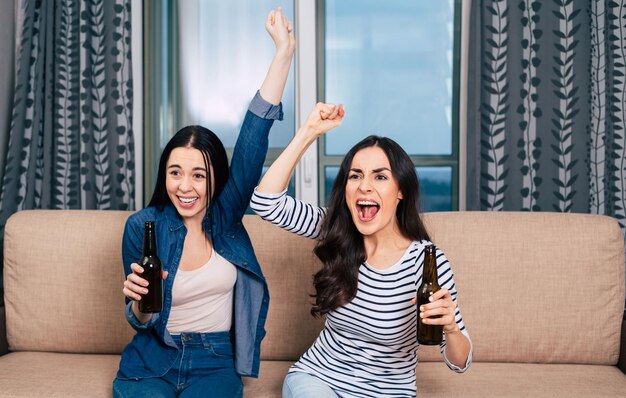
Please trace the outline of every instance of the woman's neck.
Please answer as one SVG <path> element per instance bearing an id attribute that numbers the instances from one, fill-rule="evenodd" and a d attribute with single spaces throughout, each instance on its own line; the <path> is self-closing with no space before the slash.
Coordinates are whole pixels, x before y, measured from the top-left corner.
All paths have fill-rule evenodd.
<path id="1" fill-rule="evenodd" d="M 382 269 L 387 268 L 398 262 L 412 241 L 401 234 L 399 230 L 395 230 L 387 232 L 381 232 L 368 236 L 364 236 L 364 244 L 366 255 L 366 259 L 371 266 Z"/>
<path id="2" fill-rule="evenodd" d="M 188 236 L 189 235 L 204 234 L 202 223 L 197 221 L 198 220 L 183 220 L 183 223 L 187 231 Z"/>

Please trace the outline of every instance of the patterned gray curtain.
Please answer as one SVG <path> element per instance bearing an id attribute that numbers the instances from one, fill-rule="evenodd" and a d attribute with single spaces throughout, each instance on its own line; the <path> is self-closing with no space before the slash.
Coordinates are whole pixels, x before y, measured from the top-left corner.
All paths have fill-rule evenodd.
<path id="1" fill-rule="evenodd" d="M 25 0 L 22 4 L 23 22 L 20 40 L 14 103 L 7 158 L 0 202 L 3 220 L 17 210 L 38 208 L 55 209 L 134 209 L 134 154 L 132 128 L 132 91 L 130 37 L 130 0 L 35 1 Z"/>
<path id="2" fill-rule="evenodd" d="M 130 21 L 130 0 L 45 0 L 24 0 L 18 6 L 22 28 L 17 32 L 19 57 L 17 61 L 13 111 L 0 203 L 0 231 L 2 235 L 7 218 L 15 212 L 24 209 L 134 209 L 135 181 L 134 149 L 132 125 L 132 97 Z"/>
<path id="3" fill-rule="evenodd" d="M 474 0 L 472 4 L 470 50 L 470 71 L 468 133 L 468 210 L 515 210 L 593 213 L 609 215 L 617 219 L 624 230 L 626 219 L 626 146 L 624 140 L 624 124 L 626 117 L 625 65 L 626 61 L 626 0 Z"/>

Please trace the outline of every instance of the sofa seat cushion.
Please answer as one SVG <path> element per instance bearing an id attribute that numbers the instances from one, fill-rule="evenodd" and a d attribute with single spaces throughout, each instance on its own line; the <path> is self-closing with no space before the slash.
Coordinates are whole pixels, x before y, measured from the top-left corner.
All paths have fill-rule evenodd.
<path id="1" fill-rule="evenodd" d="M 459 396 L 471 398 L 500 397 L 623 397 L 626 390 L 626 376 L 616 366 L 589 365 L 547 364 L 491 363 L 473 363 L 466 373 L 457 374 L 449 370 L 446 365 L 440 362 L 423 362 L 417 366 L 417 375 L 418 397 L 452 397 Z M 280 398 L 283 380 L 292 362 L 286 361 L 261 361 L 260 379 L 245 379 L 244 398 Z"/>
<path id="2" fill-rule="evenodd" d="M 97 397 L 110 398 L 112 393 L 112 383 L 118 369 L 120 359 L 120 355 L 90 355 L 35 352 L 13 352 L 0 357 L 0 395 L 6 397 Z"/>
<path id="3" fill-rule="evenodd" d="M 418 364 L 417 372 L 418 397 L 449 397 L 460 396 L 469 398 L 502 397 L 624 397 L 626 390 L 626 376 L 617 367 L 606 365 L 496 363 L 476 362 L 472 364 L 466 373 L 458 374 L 450 371 L 444 363 L 427 362 Z"/>
<path id="4" fill-rule="evenodd" d="M 623 397 L 626 390 L 626 377 L 616 366 L 588 365 L 497 363 L 473 363 L 466 373 L 460 375 L 450 371 L 442 362 L 423 362 L 418 365 L 417 374 L 418 396 L 439 397 L 461 396 L 483 398 L 487 396 L 526 397 L 552 397 L 556 396 L 571 397 Z M 37 397 L 41 396 L 58 397 L 110 397 L 112 383 L 118 368 L 120 356 L 116 355 L 92 355 L 27 352 L 16 352 L 0 357 L 0 391 L 2 396 L 21 397 Z M 282 383 L 293 361 L 261 361 L 260 379 L 245 379 L 244 398 L 277 398 L 281 397 Z"/>

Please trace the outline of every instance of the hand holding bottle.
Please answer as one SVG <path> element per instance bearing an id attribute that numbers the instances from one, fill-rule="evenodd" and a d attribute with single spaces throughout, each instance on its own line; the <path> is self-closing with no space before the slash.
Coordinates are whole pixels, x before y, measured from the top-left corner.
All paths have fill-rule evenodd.
<path id="1" fill-rule="evenodd" d="M 430 303 L 420 306 L 419 311 L 419 315 L 424 324 L 437 325 L 442 325 L 444 333 L 450 333 L 455 331 L 459 328 L 455 321 L 456 304 L 452 299 L 450 293 L 447 289 L 443 288 L 434 293 L 430 297 Z M 415 298 L 413 302 L 415 303 Z"/>
<path id="2" fill-rule="evenodd" d="M 135 316 L 142 325 L 152 318 L 152 313 L 143 313 L 139 307 L 139 303 L 143 295 L 147 294 L 149 290 L 149 282 L 140 276 L 145 270 L 137 263 L 131 263 L 131 269 L 133 272 L 129 274 L 124 282 L 123 292 L 126 297 L 133 301 L 132 306 L 132 310 Z M 167 271 L 162 271 L 162 278 L 164 281 L 167 277 L 168 273 Z"/>
<path id="3" fill-rule="evenodd" d="M 458 330 L 455 320 L 456 305 L 447 289 L 442 289 L 439 283 L 436 248 L 433 244 L 425 246 L 422 273 L 422 281 L 417 290 L 415 303 L 418 305 L 417 336 L 418 343 L 422 345 L 436 345 L 441 344 L 443 337 L 443 332 L 450 333 Z"/>
<path id="4" fill-rule="evenodd" d="M 137 263 L 131 263 L 131 269 L 134 273 L 129 274 L 124 282 L 123 293 L 126 297 L 132 300 L 137 301 L 141 300 L 141 295 L 145 295 L 148 291 L 149 285 L 148 281 L 143 278 L 139 275 L 144 272 L 143 268 Z M 167 271 L 162 271 L 162 277 L 164 281 L 167 277 L 168 273 Z"/>

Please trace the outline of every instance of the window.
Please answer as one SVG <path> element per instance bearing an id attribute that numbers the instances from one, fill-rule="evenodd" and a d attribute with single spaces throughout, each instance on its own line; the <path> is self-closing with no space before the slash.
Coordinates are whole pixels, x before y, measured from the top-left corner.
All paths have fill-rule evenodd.
<path id="1" fill-rule="evenodd" d="M 320 186 L 320 197 L 324 203 L 344 154 L 359 140 L 371 134 L 382 135 L 392 138 L 404 148 L 416 164 L 422 188 L 424 210 L 450 210 L 458 208 L 456 191 L 458 175 L 458 124 L 457 112 L 458 96 L 457 70 L 458 58 L 455 51 L 455 3 L 451 1 L 427 1 L 326 0 L 323 8 L 318 11 L 321 16 L 318 26 L 323 32 L 320 55 L 323 60 L 322 71 L 321 97 L 330 102 L 346 104 L 347 117 L 339 133 L 330 132 L 319 143 L 319 170 L 324 179 Z"/>
<path id="2" fill-rule="evenodd" d="M 228 147 L 232 147 L 248 101 L 253 90 L 259 86 L 273 54 L 273 45 L 263 30 L 262 22 L 269 9 L 281 5 L 294 24 L 298 41 L 294 70 L 287 85 L 283 103 L 286 118 L 272 129 L 267 166 L 275 159 L 318 100 L 345 104 L 348 116 L 341 128 L 323 137 L 303 158 L 290 189 L 299 197 L 312 203 L 325 204 L 343 155 L 355 143 L 370 134 L 384 135 L 396 140 L 410 155 L 416 166 L 422 189 L 423 211 L 458 210 L 459 162 L 458 104 L 459 100 L 459 57 L 461 0 L 434 1 L 426 0 L 319 0 L 315 2 L 306 0 L 253 2 L 241 0 L 227 2 L 194 0 L 176 1 L 161 0 L 145 4 L 147 61 L 146 98 L 155 101 L 147 106 L 147 136 L 147 140 L 145 168 L 154 170 L 162 147 L 177 129 L 187 124 L 202 124 L 214 130 Z M 146 190 L 151 193 L 152 179 L 146 172 Z"/>
<path id="3" fill-rule="evenodd" d="M 161 0 L 157 2 L 144 2 L 146 61 L 144 65 L 146 80 L 145 87 L 146 111 L 145 124 L 145 192 L 144 197 L 147 204 L 155 183 L 160 153 L 172 136 L 183 126 L 198 124 L 207 127 L 220 137 L 230 157 L 238 135 L 249 101 L 260 86 L 274 54 L 274 44 L 263 27 L 268 10 L 281 6 L 286 16 L 293 21 L 293 4 L 279 0 L 258 2 L 246 0 L 232 0 L 225 2 L 198 0 L 187 0 L 181 1 Z M 270 135 L 270 149 L 266 162 L 269 166 L 289 142 L 295 130 L 295 109 L 294 71 L 292 66 L 283 97 L 284 121 L 275 122 Z M 290 190 L 294 194 L 293 181 Z"/>

